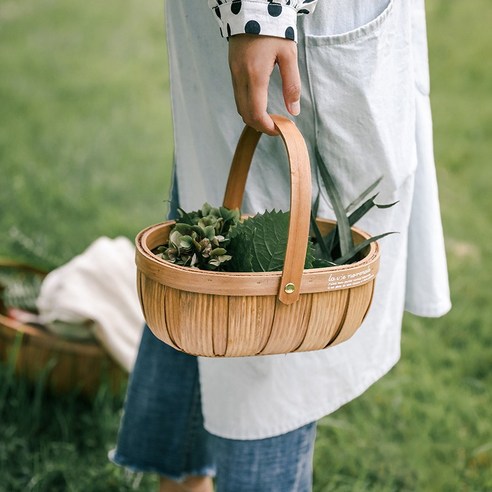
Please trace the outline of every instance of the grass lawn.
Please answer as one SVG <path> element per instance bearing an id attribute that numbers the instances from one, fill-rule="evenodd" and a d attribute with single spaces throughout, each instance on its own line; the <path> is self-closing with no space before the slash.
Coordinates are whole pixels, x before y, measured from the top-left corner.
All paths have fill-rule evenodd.
<path id="1" fill-rule="evenodd" d="M 52 267 L 68 260 L 101 235 L 132 237 L 147 224 L 164 220 L 173 148 L 162 2 L 139 3 L 133 0 L 112 0 L 95 5 L 68 0 L 4 1 L 0 3 L 0 59 L 2 75 L 0 82 L 1 111 L 0 156 L 3 180 L 0 198 L 0 224 L 4 239 L 0 245 L 0 253 L 35 259 L 43 266 Z"/>
<path id="2" fill-rule="evenodd" d="M 3 231 L 0 253 L 51 268 L 69 259 L 100 235 L 133 237 L 144 225 L 161 220 L 165 214 L 172 156 L 172 137 L 162 3 L 112 0 L 95 4 L 70 0 L 0 0 L 0 161 L 1 165 L 0 224 Z M 320 421 L 315 459 L 315 492 L 410 491 L 492 491 L 492 305 L 490 293 L 491 251 L 492 167 L 489 163 L 492 137 L 492 59 L 489 55 L 492 8 L 488 0 L 453 1 L 427 0 L 436 155 L 454 308 L 443 319 L 429 320 L 406 315 L 403 332 L 402 359 L 394 370 L 358 399 Z M 157 478 L 126 473 L 107 462 L 106 453 L 114 445 L 123 399 L 102 388 L 93 402 L 84 402 L 72 395 L 57 399 L 45 393 L 42 383 L 32 386 L 13 377 L 7 366 L 0 366 L 0 492 L 33 491 L 154 491 Z"/>

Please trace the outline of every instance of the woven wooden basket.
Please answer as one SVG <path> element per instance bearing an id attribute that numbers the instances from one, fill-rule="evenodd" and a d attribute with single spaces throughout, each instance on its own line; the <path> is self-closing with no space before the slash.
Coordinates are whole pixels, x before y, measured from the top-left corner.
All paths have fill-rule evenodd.
<path id="1" fill-rule="evenodd" d="M 169 221 L 149 227 L 138 234 L 136 241 L 137 286 L 144 316 L 153 333 L 161 340 L 179 350 L 195 355 L 214 357 L 250 356 L 319 350 L 338 344 L 350 338 L 360 326 L 368 311 L 372 300 L 375 280 L 379 265 L 379 248 L 376 242 L 371 243 L 365 250 L 363 259 L 355 263 L 335 267 L 304 270 L 304 256 L 295 253 L 306 251 L 310 225 L 311 195 L 311 174 L 308 152 L 303 137 L 293 122 L 283 116 L 273 115 L 273 119 L 287 150 L 290 169 L 290 212 L 289 234 L 283 271 L 254 273 L 211 272 L 174 265 L 153 255 L 152 250 L 165 242 L 175 222 Z M 223 203 L 228 209 L 240 208 L 252 157 L 261 134 L 247 126 L 240 137 L 232 163 Z M 317 218 L 320 229 L 325 234 L 336 225 L 333 221 Z M 368 234 L 356 228 L 351 228 L 355 244 L 369 238 Z"/>
<path id="2" fill-rule="evenodd" d="M 94 342 L 86 343 L 64 340 L 39 328 L 21 323 L 0 314 L 0 359 L 9 364 L 13 358 L 15 362 L 15 373 L 36 384 L 42 377 L 48 389 L 55 394 L 61 394 L 76 391 L 84 397 L 91 398 L 95 396 L 101 384 L 106 383 L 111 392 L 118 394 L 126 383 L 127 375 L 109 356 L 105 350 L 98 344 Z"/>
<path id="3" fill-rule="evenodd" d="M 116 394 L 121 392 L 122 388 L 126 385 L 127 375 L 123 369 L 115 363 L 101 345 L 95 341 L 81 342 L 64 339 L 36 326 L 25 324 L 10 318 L 5 313 L 4 306 L 0 303 L 0 361 L 6 364 L 13 364 L 16 375 L 23 377 L 36 384 L 43 377 L 47 389 L 56 394 L 61 394 L 76 391 L 81 395 L 88 398 L 94 397 L 102 384 L 107 383 L 109 389 Z M 10 262 L 0 259 L 0 267 L 12 267 L 17 270 L 29 270 L 44 277 L 44 272 L 16 262 Z"/>

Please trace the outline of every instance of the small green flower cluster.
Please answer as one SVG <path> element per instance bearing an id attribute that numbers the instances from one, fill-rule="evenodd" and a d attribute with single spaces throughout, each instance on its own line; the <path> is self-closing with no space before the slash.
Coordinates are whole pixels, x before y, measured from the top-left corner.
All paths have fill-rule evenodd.
<path id="1" fill-rule="evenodd" d="M 229 242 L 228 232 L 240 222 L 240 213 L 238 209 L 232 210 L 223 207 L 215 208 L 205 202 L 201 210 L 188 213 L 178 208 L 180 215 L 175 226 L 171 229 L 168 242 L 164 245 L 157 248 L 154 252 L 159 257 L 178 265 L 192 267 L 204 270 L 221 270 L 223 264 L 231 259 L 231 255 L 227 254 L 226 248 Z"/>

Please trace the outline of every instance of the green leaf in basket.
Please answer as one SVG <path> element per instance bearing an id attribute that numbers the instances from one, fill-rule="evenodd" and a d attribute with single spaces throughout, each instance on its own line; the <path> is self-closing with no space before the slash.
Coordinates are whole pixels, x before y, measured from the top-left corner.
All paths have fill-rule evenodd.
<path id="1" fill-rule="evenodd" d="M 180 214 L 181 217 L 176 220 L 176 222 L 180 223 L 184 223 L 189 225 L 193 225 L 194 224 L 193 220 L 191 216 L 192 213 L 189 214 L 181 208 L 179 206 L 177 209 Z"/>
<path id="2" fill-rule="evenodd" d="M 316 245 L 319 250 L 319 255 L 315 255 L 327 260 L 327 261 L 331 261 L 331 250 L 327 246 L 327 244 L 324 239 L 317 223 L 316 218 L 318 213 L 320 197 L 319 192 L 313 206 L 311 212 L 311 216 L 310 220 L 311 224 L 311 234 L 316 240 Z M 317 268 L 317 267 L 313 265 L 313 268 Z"/>
<path id="3" fill-rule="evenodd" d="M 345 255 L 335 260 L 335 265 L 340 265 L 349 263 L 355 259 L 356 255 L 370 244 L 382 238 L 391 234 L 396 234 L 399 232 L 388 232 L 375 236 L 371 237 L 365 240 L 353 247 L 351 251 L 350 251 Z"/>
<path id="4" fill-rule="evenodd" d="M 322 258 L 316 257 L 313 262 L 312 268 L 322 268 L 334 266 L 337 266 L 337 264 L 329 260 Z"/>
<path id="5" fill-rule="evenodd" d="M 350 213 L 352 209 L 358 205 L 361 202 L 366 199 L 369 194 L 379 185 L 383 178 L 383 176 L 381 176 L 366 189 L 355 199 L 346 207 L 346 213 Z"/>
<path id="6" fill-rule="evenodd" d="M 393 206 L 398 203 L 398 201 L 388 204 L 378 204 L 374 201 L 378 195 L 377 194 L 367 200 L 363 203 L 349 215 L 349 223 L 351 227 L 358 222 L 368 211 L 375 207 L 382 209 L 389 208 Z M 339 243 L 337 227 L 333 228 L 325 239 L 325 243 L 329 245 L 330 251 L 337 247 Z"/>
<path id="7" fill-rule="evenodd" d="M 230 210 L 223 207 L 213 207 L 206 202 L 200 210 L 187 212 L 178 207 L 180 216 L 170 231 L 168 241 L 154 249 L 154 253 L 163 259 L 179 265 L 192 267 L 207 270 L 221 270 L 224 264 L 232 258 L 226 251 L 229 242 L 228 233 L 240 220 L 240 213 L 239 209 Z"/>
<path id="8" fill-rule="evenodd" d="M 228 249 L 232 257 L 229 262 L 225 265 L 225 270 L 233 272 L 253 272 L 252 261 L 252 249 L 249 244 L 240 239 L 243 234 L 237 233 L 237 226 L 232 233 L 231 230 L 231 236 L 234 234 L 235 242 L 232 238 Z M 248 237 L 254 238 L 254 230 L 248 233 Z M 233 242 L 235 243 L 231 246 Z"/>
<path id="9" fill-rule="evenodd" d="M 384 209 L 389 208 L 397 204 L 399 202 L 397 201 L 387 204 L 379 204 L 375 203 L 375 199 L 379 195 L 377 194 L 367 200 L 351 213 L 349 217 L 349 221 L 350 225 L 354 225 L 357 222 L 370 210 L 374 207 L 376 207 L 380 209 Z"/>
<path id="10" fill-rule="evenodd" d="M 260 272 L 279 271 L 283 269 L 288 236 L 289 219 L 290 215 L 288 212 L 277 211 L 273 210 L 248 218 L 242 223 L 237 225 L 230 235 L 231 240 L 227 251 L 232 255 L 232 260 L 227 266 L 228 271 L 249 271 Z M 305 268 L 311 268 L 314 258 L 312 244 L 306 251 L 299 251 L 300 254 L 306 257 Z"/>
<path id="11" fill-rule="evenodd" d="M 353 242 L 351 230 L 348 218 L 345 211 L 342 201 L 335 184 L 321 156 L 317 147 L 316 146 L 315 151 L 316 159 L 321 178 L 330 200 L 336 217 L 340 244 L 341 255 L 344 256 L 350 252 L 353 248 Z"/>

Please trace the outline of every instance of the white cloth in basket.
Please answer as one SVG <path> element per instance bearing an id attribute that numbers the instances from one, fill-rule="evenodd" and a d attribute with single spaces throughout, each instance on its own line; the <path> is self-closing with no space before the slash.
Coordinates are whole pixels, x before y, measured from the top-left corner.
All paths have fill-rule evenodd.
<path id="1" fill-rule="evenodd" d="M 127 371 L 131 371 L 135 360 L 144 322 L 136 291 L 136 267 L 134 261 L 134 246 L 125 236 L 113 239 L 102 237 L 96 240 L 81 254 L 75 257 L 66 264 L 50 272 L 43 281 L 37 303 L 42 322 L 46 324 L 56 321 L 79 323 L 89 320 L 94 322 L 93 326 L 94 335 L 113 358 Z"/>

